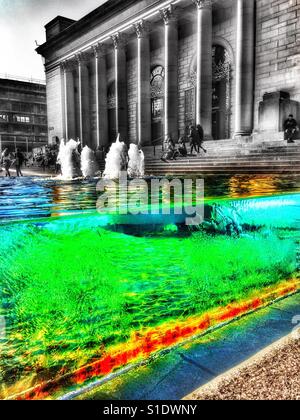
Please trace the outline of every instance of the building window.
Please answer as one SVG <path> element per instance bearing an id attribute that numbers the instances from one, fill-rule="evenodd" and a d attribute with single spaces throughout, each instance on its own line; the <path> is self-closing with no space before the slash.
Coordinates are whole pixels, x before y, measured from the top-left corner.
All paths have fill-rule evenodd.
<path id="1" fill-rule="evenodd" d="M 39 117 L 35 117 L 35 123 L 41 125 L 47 125 L 47 121 L 46 117 L 40 116 Z"/>
<path id="2" fill-rule="evenodd" d="M 152 101 L 152 120 L 154 120 L 161 119 L 163 116 L 163 98 L 153 98 Z"/>
<path id="3" fill-rule="evenodd" d="M 151 76 L 151 87 L 152 109 L 152 120 L 155 121 L 163 119 L 164 107 L 164 82 L 165 72 L 163 66 L 158 66 L 153 69 Z"/>
<path id="4" fill-rule="evenodd" d="M 153 69 L 153 70 L 151 74 L 151 95 L 154 99 L 159 97 L 163 97 L 164 95 L 164 85 L 165 71 L 163 67 L 162 66 L 158 66 Z"/>
<path id="5" fill-rule="evenodd" d="M 196 111 L 195 106 L 195 88 L 191 88 L 185 91 L 185 126 L 187 130 L 190 126 L 195 124 Z"/>
<path id="6" fill-rule="evenodd" d="M 152 122 L 152 141 L 156 142 L 162 139 L 163 133 L 163 128 L 164 106 L 164 87 L 165 71 L 162 66 L 157 66 L 152 70 L 150 83 L 151 85 L 151 100 Z"/>
<path id="7" fill-rule="evenodd" d="M 4 100 L 0 100 L 0 107 L 1 111 L 9 111 L 11 109 L 10 102 Z"/>
<path id="8" fill-rule="evenodd" d="M 19 123 L 31 123 L 31 120 L 29 116 L 15 115 L 14 117 L 14 121 L 18 122 Z"/>
<path id="9" fill-rule="evenodd" d="M 46 114 L 46 107 L 45 105 L 37 104 L 36 107 L 36 113 L 41 114 Z"/>
<path id="10" fill-rule="evenodd" d="M 6 114 L 0 114 L 0 122 L 7 122 L 8 120 L 8 115 Z"/>

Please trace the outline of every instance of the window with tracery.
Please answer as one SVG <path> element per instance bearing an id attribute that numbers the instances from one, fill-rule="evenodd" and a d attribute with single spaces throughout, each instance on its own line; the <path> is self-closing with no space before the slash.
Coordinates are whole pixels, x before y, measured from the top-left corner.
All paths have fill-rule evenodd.
<path id="1" fill-rule="evenodd" d="M 165 72 L 163 66 L 158 66 L 153 69 L 151 76 L 151 82 L 150 80 L 151 88 L 151 95 L 152 119 L 153 121 L 162 119 L 164 110 L 164 84 Z"/>
<path id="2" fill-rule="evenodd" d="M 185 91 L 185 127 L 188 127 L 195 124 L 195 116 L 196 112 L 195 107 L 195 89 L 194 87 Z"/>

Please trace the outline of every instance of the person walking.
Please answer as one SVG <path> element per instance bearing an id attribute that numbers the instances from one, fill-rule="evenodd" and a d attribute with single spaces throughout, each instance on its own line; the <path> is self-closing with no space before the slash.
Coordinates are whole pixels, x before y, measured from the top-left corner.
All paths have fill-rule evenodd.
<path id="1" fill-rule="evenodd" d="M 22 170 L 21 170 L 25 159 L 24 154 L 19 150 L 21 149 L 17 149 L 16 152 L 15 157 L 15 161 L 16 173 L 17 177 L 23 177 Z"/>
<path id="2" fill-rule="evenodd" d="M 285 140 L 287 140 L 288 143 L 294 143 L 294 140 L 296 132 L 299 130 L 297 122 L 292 114 L 290 114 L 288 118 L 285 122 L 284 124 Z"/>
<path id="3" fill-rule="evenodd" d="M 199 141 L 198 146 L 198 153 L 200 153 L 200 149 L 201 149 L 205 152 L 203 153 L 207 153 L 207 152 L 206 148 L 205 150 L 203 146 L 204 138 L 204 131 L 201 125 L 199 124 L 198 123 L 197 128 Z"/>
<path id="4" fill-rule="evenodd" d="M 193 155 L 194 149 L 196 153 L 197 153 L 199 142 L 199 136 L 198 132 L 194 126 L 191 126 L 190 131 L 189 137 L 190 141 L 191 151 L 191 155 Z"/>
<path id="5" fill-rule="evenodd" d="M 5 170 L 5 176 L 10 178 L 11 176 L 10 172 L 10 168 L 12 163 L 11 156 L 9 151 L 6 147 L 2 153 L 1 158 L 1 165 L 2 163 Z"/>

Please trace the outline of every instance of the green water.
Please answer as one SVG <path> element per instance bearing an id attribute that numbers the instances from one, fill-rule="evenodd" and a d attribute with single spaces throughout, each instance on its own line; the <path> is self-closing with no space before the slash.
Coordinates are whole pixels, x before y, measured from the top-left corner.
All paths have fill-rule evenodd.
<path id="1" fill-rule="evenodd" d="M 133 332 L 149 327 L 155 327 L 174 320 L 179 321 L 244 298 L 252 292 L 298 275 L 297 253 L 299 237 L 299 217 L 300 195 L 295 193 L 283 195 L 243 200 L 219 200 L 219 205 L 237 209 L 246 228 L 241 235 L 230 236 L 206 231 L 200 228 L 183 234 L 173 226 L 166 227 L 165 231 L 140 237 L 111 231 L 100 227 L 100 218 L 96 215 L 73 217 L 57 220 L 46 218 L 41 222 L 21 222 L 14 224 L 3 225 L 0 231 L 0 274 L 1 284 L 0 299 L 1 315 L 5 317 L 6 328 L 0 342 L 0 397 L 5 398 L 14 392 L 14 384 L 23 383 L 21 390 L 71 371 L 99 358 L 114 345 L 127 342 Z"/>

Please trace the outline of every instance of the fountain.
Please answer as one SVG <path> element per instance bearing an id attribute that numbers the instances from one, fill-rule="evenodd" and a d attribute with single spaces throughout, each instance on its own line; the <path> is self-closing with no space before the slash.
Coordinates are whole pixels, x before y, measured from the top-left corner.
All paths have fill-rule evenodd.
<path id="1" fill-rule="evenodd" d="M 109 152 L 107 155 L 105 169 L 102 177 L 113 180 L 119 178 L 122 172 L 127 171 L 130 178 L 139 178 L 144 176 L 145 170 L 145 159 L 143 151 L 135 144 L 131 144 L 129 151 L 126 144 L 120 141 L 120 135 L 118 135 L 116 142 L 112 144 Z M 68 180 L 83 176 L 84 178 L 93 177 L 97 174 L 98 167 L 95 154 L 92 149 L 87 146 L 84 147 L 80 155 L 78 150 L 80 143 L 73 140 L 66 142 L 63 138 L 61 141 L 57 162 L 61 165 L 62 179 Z"/>
<path id="2" fill-rule="evenodd" d="M 107 154 L 106 161 L 105 170 L 103 174 L 103 178 L 112 179 L 110 180 L 118 179 L 123 171 L 126 171 L 128 159 L 128 150 L 126 145 L 124 142 L 120 142 L 120 135 L 118 135 L 116 142 L 112 144 L 109 153 Z"/>
<path id="3" fill-rule="evenodd" d="M 91 149 L 87 146 L 85 146 L 82 151 L 81 156 L 81 171 L 84 178 L 94 177 L 97 173 L 98 167 L 96 160 L 95 154 L 92 149 Z"/>
<path id="4" fill-rule="evenodd" d="M 73 179 L 81 175 L 80 166 L 80 155 L 78 149 L 80 142 L 76 142 L 76 141 L 72 139 L 66 142 L 62 138 L 60 145 L 60 147 L 57 159 L 57 163 L 61 165 L 62 179 L 69 180 Z"/>
<path id="5" fill-rule="evenodd" d="M 144 177 L 145 173 L 145 157 L 143 151 L 139 149 L 139 147 L 135 144 L 131 144 L 130 147 L 128 154 L 129 155 L 128 172 L 128 176 L 132 178 L 137 178 Z"/>

